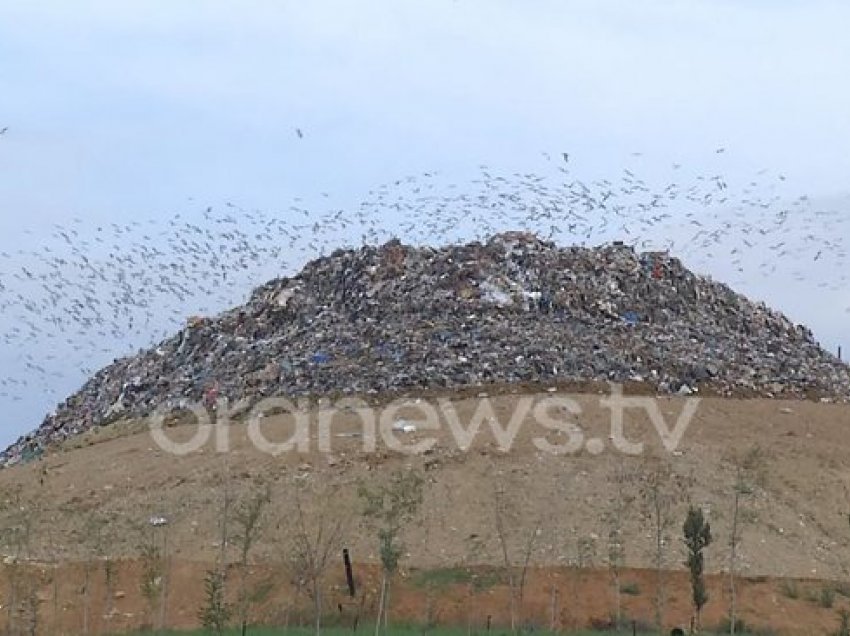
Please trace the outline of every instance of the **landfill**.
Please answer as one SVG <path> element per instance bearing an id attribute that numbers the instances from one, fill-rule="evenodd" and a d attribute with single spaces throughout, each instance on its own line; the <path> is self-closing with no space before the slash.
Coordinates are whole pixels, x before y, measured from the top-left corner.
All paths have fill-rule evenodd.
<path id="1" fill-rule="evenodd" d="M 275 279 L 255 290 L 246 304 L 213 317 L 191 316 L 178 334 L 135 356 L 120 359 L 97 373 L 44 420 L 40 427 L 0 454 L 0 466 L 16 464 L 72 436 L 119 419 L 144 417 L 163 405 L 214 404 L 219 400 L 255 402 L 270 396 L 372 395 L 424 389 L 456 389 L 497 384 L 593 382 L 637 382 L 660 393 L 691 394 L 709 390 L 720 395 L 807 397 L 839 401 L 850 399 L 850 367 L 819 346 L 809 329 L 707 277 L 696 275 L 668 252 L 639 252 L 619 242 L 596 247 L 561 247 L 525 232 L 506 232 L 482 242 L 436 247 L 407 246 L 396 240 L 382 245 L 340 250 L 309 263 L 295 277 Z"/>

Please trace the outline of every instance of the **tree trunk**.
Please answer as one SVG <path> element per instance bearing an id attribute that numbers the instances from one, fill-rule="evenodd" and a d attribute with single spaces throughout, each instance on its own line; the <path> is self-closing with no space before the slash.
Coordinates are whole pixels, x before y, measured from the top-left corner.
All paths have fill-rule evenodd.
<path id="1" fill-rule="evenodd" d="M 621 601 L 621 585 L 620 581 L 619 568 L 615 567 L 613 571 L 613 581 L 615 601 L 615 627 L 618 631 L 621 627 L 622 618 Z"/>
<path id="2" fill-rule="evenodd" d="M 166 526 L 163 532 L 163 552 L 162 556 L 163 560 L 162 580 L 162 584 L 160 600 L 160 615 L 159 620 L 161 630 L 167 629 L 167 615 L 168 585 L 169 564 L 168 547 L 168 530 Z"/>
<path id="3" fill-rule="evenodd" d="M 385 633 L 387 632 L 388 628 L 388 617 L 390 604 L 391 586 L 391 579 L 388 575 L 386 585 L 386 589 L 384 601 L 383 618 L 383 625 Z"/>
<path id="4" fill-rule="evenodd" d="M 321 632 L 322 606 L 321 589 L 318 581 L 314 581 L 314 609 L 315 615 L 314 619 L 315 623 L 315 632 L 316 636 L 320 636 Z"/>
<path id="5" fill-rule="evenodd" d="M 90 599 L 90 565 L 87 560 L 84 567 L 84 580 L 83 625 L 83 635 L 88 636 L 89 632 Z M 58 616 L 54 615 L 54 629 L 58 629 L 57 621 Z M 54 571 L 54 581 L 56 576 Z"/>
<path id="6" fill-rule="evenodd" d="M 510 602 L 509 603 L 511 627 L 511 632 L 516 635 L 517 629 L 517 608 L 516 597 L 517 595 L 515 578 L 512 570 L 509 576 Z M 509 569 L 513 569 L 509 565 Z"/>
<path id="7" fill-rule="evenodd" d="M 664 528 L 664 521 L 662 517 L 663 512 L 659 498 L 660 494 L 656 493 L 655 511 L 656 519 L 656 604 L 655 611 L 656 625 L 659 634 L 663 634 L 664 628 L 664 608 L 665 600 L 664 596 L 663 565 L 663 550 Z"/>
<path id="8" fill-rule="evenodd" d="M 736 632 L 736 599 L 735 576 L 737 542 L 738 522 L 740 494 L 737 487 L 734 498 L 732 528 L 730 546 L 729 582 L 730 598 L 730 610 L 729 614 L 730 622 L 730 634 L 734 636 Z"/>
<path id="9" fill-rule="evenodd" d="M 550 633 L 555 633 L 557 614 L 557 600 L 558 592 L 557 588 L 553 585 L 551 590 L 550 611 Z"/>
<path id="10" fill-rule="evenodd" d="M 17 563 L 13 563 L 7 566 L 7 574 L 9 581 L 9 600 L 7 604 L 7 615 L 8 613 L 7 624 L 9 633 L 13 634 L 17 633 L 16 626 L 16 613 L 18 602 L 18 593 L 19 589 L 18 576 L 18 568 Z"/>
<path id="11" fill-rule="evenodd" d="M 247 565 L 243 561 L 240 565 L 241 572 L 240 575 L 239 603 L 240 623 L 240 632 L 241 636 L 246 636 L 247 632 L 248 614 L 247 591 Z"/>
<path id="12" fill-rule="evenodd" d="M 382 575 L 382 578 L 380 594 L 378 610 L 375 623 L 375 636 L 380 636 L 380 631 L 384 609 L 387 581 L 387 574 L 385 570 Z"/>

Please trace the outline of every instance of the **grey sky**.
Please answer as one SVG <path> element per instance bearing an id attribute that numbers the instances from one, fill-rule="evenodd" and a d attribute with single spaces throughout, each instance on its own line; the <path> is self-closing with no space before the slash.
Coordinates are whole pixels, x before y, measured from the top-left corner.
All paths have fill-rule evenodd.
<path id="1" fill-rule="evenodd" d="M 850 37 L 850 4 L 843 2 L 683 0 L 635 2 L 597 0 L 508 2 L 495 0 L 241 2 L 35 2 L 0 2 L 0 127 L 10 127 L 0 139 L 0 250 L 38 248 L 50 224 L 79 217 L 92 227 L 104 221 L 160 218 L 230 201 L 250 210 L 285 211 L 295 196 L 315 201 L 322 191 L 340 209 L 357 204 L 375 185 L 432 169 L 466 182 L 483 163 L 505 171 L 541 169 L 541 152 L 569 151 L 576 168 L 591 177 L 618 173 L 625 164 L 663 180 L 675 161 L 693 170 L 745 176 L 764 169 L 787 176 L 787 197 L 808 193 L 814 202 L 850 216 Z M 825 345 L 848 344 L 848 287 L 817 288 L 838 272 L 809 264 L 807 280 L 738 277 L 738 286 L 812 326 Z M 8 423 L 0 422 L 0 443 L 33 427 L 55 398 L 29 392 L 21 402 L 7 403 Z M 694 256 L 694 264 L 725 281 L 736 277 L 723 261 Z M 0 360 L 14 374 L 17 352 L 2 351 Z M 59 392 L 70 390 L 82 377 L 58 382 Z"/>

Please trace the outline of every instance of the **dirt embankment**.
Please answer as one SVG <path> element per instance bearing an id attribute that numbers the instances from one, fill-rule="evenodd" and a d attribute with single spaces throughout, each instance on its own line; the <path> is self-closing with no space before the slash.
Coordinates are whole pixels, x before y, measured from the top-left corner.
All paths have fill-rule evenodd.
<path id="1" fill-rule="evenodd" d="M 610 509 L 617 492 L 615 474 L 624 475 L 623 499 L 628 502 L 622 522 L 626 566 L 641 592 L 624 596 L 624 606 L 638 619 L 650 619 L 654 549 L 652 522 L 644 504 L 647 473 L 666 462 L 685 485 L 674 499 L 664 566 L 682 570 L 681 524 L 688 502 L 704 507 L 716 541 L 708 550 L 707 568 L 714 575 L 707 619 L 719 620 L 725 612 L 724 587 L 736 475 L 733 458 L 760 447 L 761 476 L 741 501 L 743 521 L 737 568 L 747 578 L 741 598 L 743 617 L 756 624 L 812 633 L 834 628 L 836 609 L 844 602 L 839 593 L 829 609 L 815 599 L 823 583 L 812 583 L 796 598 L 782 592 L 781 577 L 838 581 L 848 578 L 850 531 L 848 527 L 850 468 L 845 431 L 850 430 L 850 407 L 803 401 L 706 398 L 697 404 L 675 448 L 664 448 L 655 422 L 638 408 L 627 411 L 624 433 L 630 443 L 645 441 L 644 452 L 632 457 L 614 449 L 610 410 L 600 404 L 601 394 L 570 395 L 582 435 L 544 427 L 535 407 L 558 394 L 500 395 L 491 400 L 495 415 L 506 427 L 511 417 L 527 407 L 509 450 L 485 423 L 463 450 L 449 412 L 428 399 L 437 414 L 438 429 L 381 430 L 379 411 L 375 451 L 364 445 L 362 415 L 347 409 L 335 415 L 327 438 L 329 452 L 321 452 L 317 412 L 308 421 L 308 440 L 302 451 L 272 455 L 257 449 L 244 422 L 227 428 L 229 453 L 216 453 L 214 439 L 183 457 L 164 452 L 147 431 L 118 436 L 123 428 L 103 429 L 35 463 L 0 471 L 0 488 L 10 494 L 0 520 L 5 528 L 28 527 L 27 544 L 5 545 L 6 558 L 24 554 L 43 562 L 75 562 L 106 555 L 119 559 L 136 559 L 153 517 L 165 516 L 168 552 L 173 563 L 170 614 L 179 626 L 195 622 L 205 568 L 220 554 L 220 525 L 225 488 L 235 501 L 268 483 L 272 498 L 254 554 L 259 563 L 286 563 L 291 548 L 294 492 L 301 493 L 308 522 L 329 510 L 345 522 L 344 541 L 360 565 L 377 562 L 375 535 L 359 515 L 358 484 L 382 482 L 397 468 L 417 468 L 426 479 L 424 501 L 416 521 L 403 535 L 407 568 L 499 567 L 503 560 L 494 520 L 496 491 L 503 493 L 510 555 L 518 562 L 530 532 L 537 532 L 530 561 L 535 570 L 527 600 L 528 616 L 545 627 L 552 618 L 552 583 L 562 576 L 557 619 L 563 627 L 607 617 L 611 610 L 607 565 Z M 496 621 L 505 605 L 500 585 L 476 592 L 475 603 L 458 602 L 467 584 L 458 584 L 435 606 L 442 622 L 472 619 L 459 615 L 480 603 L 477 621 L 490 614 Z M 427 589 L 412 583 L 410 589 L 393 597 L 400 618 L 413 620 L 426 614 Z M 81 580 L 72 566 L 62 577 L 61 612 L 79 621 Z M 269 443 L 285 441 L 295 429 L 291 415 L 264 418 L 261 429 Z M 140 620 L 138 583 L 129 564 L 123 583 L 122 612 Z M 674 427 L 688 407 L 684 397 L 655 400 L 664 427 Z M 687 616 L 687 585 L 682 573 L 674 573 L 670 615 L 678 620 Z M 458 421 L 467 427 L 481 400 L 466 395 L 451 404 Z M 197 431 L 191 426 L 165 430 L 172 441 L 188 441 Z M 422 408 L 394 413 L 386 422 L 421 419 Z M 413 456 L 403 450 L 419 443 L 431 447 Z M 555 455 L 550 449 L 573 447 L 573 452 Z M 44 614 L 53 593 L 43 592 Z"/>

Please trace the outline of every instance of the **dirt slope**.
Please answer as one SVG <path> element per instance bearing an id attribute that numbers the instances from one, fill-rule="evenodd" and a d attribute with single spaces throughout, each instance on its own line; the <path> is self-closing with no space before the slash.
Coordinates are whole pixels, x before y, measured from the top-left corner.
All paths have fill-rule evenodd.
<path id="1" fill-rule="evenodd" d="M 264 481 L 272 485 L 271 527 L 257 549 L 270 555 L 281 552 L 287 522 L 291 520 L 294 486 L 305 491 L 308 510 L 330 503 L 337 514 L 350 516 L 346 540 L 359 561 L 375 560 L 374 542 L 356 512 L 358 483 L 383 480 L 395 467 L 421 468 L 427 478 L 425 500 L 419 519 L 405 536 L 409 564 L 422 567 L 499 563 L 501 557 L 494 529 L 494 489 L 505 490 L 506 513 L 513 518 L 508 539 L 519 547 L 529 529 L 540 523 L 540 534 L 531 562 L 544 566 L 605 563 L 607 528 L 602 518 L 612 496 L 611 473 L 618 462 L 638 475 L 652 463 L 651 454 L 668 458 L 677 473 L 694 482 L 678 505 L 668 558 L 671 568 L 681 564 L 679 532 L 686 499 L 705 507 L 717 540 L 707 559 L 710 572 L 726 569 L 734 471 L 728 457 L 758 444 L 766 456 L 766 482 L 744 501 L 748 512 L 739 559 L 742 573 L 754 575 L 838 578 L 847 576 L 850 559 L 848 431 L 850 427 L 850 406 L 798 401 L 703 398 L 675 453 L 664 452 L 648 419 L 635 411 L 626 412 L 626 435 L 647 440 L 647 451 L 640 457 L 623 456 L 609 444 L 610 412 L 599 407 L 599 395 L 573 396 L 583 411 L 579 417 L 585 440 L 596 438 L 607 447 L 595 456 L 586 449 L 564 457 L 538 450 L 533 440 L 543 437 L 555 444 L 562 438 L 527 418 L 510 452 L 502 452 L 485 425 L 466 452 L 459 451 L 444 421 L 440 430 L 394 434 L 405 445 L 434 436 L 438 445 L 425 455 L 409 456 L 386 449 L 381 439 L 376 453 L 363 450 L 363 440 L 349 435 L 363 429 L 355 412 L 342 412 L 333 420 L 330 454 L 317 452 L 315 436 L 309 452 L 272 456 L 256 450 L 247 438 L 244 422 L 229 427 L 231 453 L 217 454 L 212 443 L 182 458 L 162 451 L 147 431 L 108 440 L 116 431 L 100 430 L 101 442 L 90 436 L 77 441 L 82 447 L 53 453 L 35 463 L 0 471 L 0 487 L 10 492 L 20 489 L 20 504 L 31 511 L 32 555 L 45 558 L 54 553 L 66 558 L 80 558 L 91 540 L 91 520 L 109 516 L 110 526 L 103 539 L 110 554 L 133 556 L 140 538 L 134 527 L 145 525 L 150 516 L 163 515 L 169 519 L 169 542 L 175 558 L 209 561 L 217 554 L 223 483 L 228 480 L 235 498 Z M 637 498 L 626 516 L 626 564 L 632 567 L 651 567 L 652 529 L 642 515 L 639 476 L 626 489 Z M 290 416 L 266 417 L 262 428 L 269 438 L 285 439 Z M 504 395 L 493 398 L 497 416 L 506 423 L 520 396 Z M 683 397 L 658 402 L 670 426 L 686 404 Z M 461 422 L 467 423 L 478 401 L 470 397 L 454 403 Z M 184 426 L 166 430 L 175 439 L 188 438 L 196 429 Z M 21 513 L 6 509 L 1 522 L 13 525 Z"/>
<path id="2" fill-rule="evenodd" d="M 416 468 L 427 478 L 421 515 L 404 535 L 406 579 L 396 598 L 400 620 L 418 621 L 430 610 L 441 623 L 504 621 L 504 588 L 471 593 L 467 585 L 428 591 L 411 585 L 417 569 L 498 566 L 503 561 L 495 525 L 495 491 L 501 492 L 509 554 L 517 563 L 532 531 L 537 528 L 527 602 L 528 615 L 546 623 L 553 586 L 558 590 L 557 626 L 567 628 L 604 620 L 611 609 L 605 516 L 615 491 L 611 477 L 620 465 L 627 476 L 625 494 L 635 499 L 625 514 L 626 581 L 633 581 L 643 591 L 623 599 L 629 616 L 649 621 L 652 617 L 654 536 L 641 502 L 647 472 L 662 458 L 691 485 L 681 490 L 672 518 L 665 567 L 679 571 L 671 580 L 670 620 L 685 621 L 689 615 L 679 533 L 688 500 L 707 511 L 715 538 L 706 566 L 715 576 L 706 617 L 719 622 L 727 608 L 725 588 L 734 470 L 730 459 L 758 445 L 762 450 L 765 480 L 744 501 L 744 527 L 739 561 L 742 615 L 752 623 L 801 635 L 835 628 L 837 609 L 848 604 L 839 594 L 832 609 L 813 602 L 828 579 L 847 580 L 850 558 L 847 432 L 850 428 L 850 406 L 806 401 L 703 397 L 675 450 L 664 449 L 654 424 L 638 408 L 625 411 L 625 436 L 632 442 L 645 441 L 645 453 L 629 457 L 611 447 L 611 412 L 600 404 L 603 393 L 494 394 L 490 402 L 502 426 L 524 405 L 530 409 L 556 397 L 572 399 L 582 437 L 579 451 L 560 456 L 539 450 L 543 443 L 563 444 L 573 437 L 546 429 L 531 414 L 520 420 L 515 440 L 507 453 L 485 423 L 464 452 L 435 396 L 420 400 L 418 409 L 378 410 L 388 425 L 420 417 L 425 404 L 437 408 L 439 429 L 379 433 L 375 452 L 364 447 L 362 418 L 352 409 L 335 413 L 327 440 L 332 452 L 318 451 L 318 411 L 310 412 L 308 448 L 275 456 L 259 451 L 249 437 L 246 421 L 227 427 L 229 453 L 217 453 L 212 440 L 185 457 L 165 453 L 142 422 L 126 422 L 86 434 L 34 463 L 0 471 L 0 486 L 7 500 L 0 519 L 4 532 L 7 569 L 16 555 L 42 562 L 41 614 L 49 633 L 79 633 L 82 617 L 80 561 L 109 555 L 123 560 L 108 620 L 104 617 L 102 572 L 94 572 L 91 621 L 110 629 L 137 627 L 149 617 L 138 594 L 139 546 L 152 531 L 167 539 L 173 579 L 169 600 L 169 625 L 194 625 L 204 571 L 220 552 L 220 522 L 225 486 L 235 503 L 270 484 L 272 499 L 254 555 L 261 564 L 285 564 L 290 553 L 295 495 L 300 492 L 308 525 L 315 527 L 322 512 L 345 520 L 345 541 L 360 569 L 376 562 L 375 535 L 358 513 L 357 485 L 381 483 L 397 468 Z M 292 415 L 264 417 L 260 431 L 271 441 L 285 441 L 294 429 Z M 686 409 L 688 397 L 657 399 L 664 426 L 672 426 Z M 482 399 L 454 394 L 452 404 L 461 425 L 468 426 Z M 432 449 L 414 456 L 387 448 L 387 440 L 408 446 L 433 439 Z M 798 599 L 783 593 L 780 577 L 808 578 Z M 175 443 L 189 440 L 198 428 L 184 424 L 164 430 Z M 292 597 L 284 592 L 261 616 L 274 621 Z M 52 601 L 50 563 L 63 562 L 57 573 L 59 601 Z M 167 517 L 166 528 L 151 530 L 150 517 Z M 340 572 L 335 572 L 336 597 L 340 595 Z"/>

